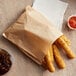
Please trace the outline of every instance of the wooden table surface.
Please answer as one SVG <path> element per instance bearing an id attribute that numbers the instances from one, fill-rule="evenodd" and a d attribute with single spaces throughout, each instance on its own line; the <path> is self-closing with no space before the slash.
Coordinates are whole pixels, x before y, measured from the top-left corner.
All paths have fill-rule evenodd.
<path id="1" fill-rule="evenodd" d="M 62 54 L 63 57 L 65 61 L 67 66 L 66 65 L 66 69 L 62 70 L 60 70 L 56 68 L 56 72 L 55 73 L 51 73 L 47 71 L 40 66 L 35 63 L 21 52 L 20 51 L 20 50 L 11 43 L 2 37 L 2 32 L 12 23 L 16 20 L 21 13 L 24 7 L 26 6 L 26 4 L 31 4 L 31 0 L 5 0 L 0 0 L 0 17 L 1 15 L 0 21 L 1 19 L 0 24 L 0 48 L 6 49 L 11 55 L 12 60 L 13 64 L 9 72 L 3 76 L 76 76 L 75 73 L 76 75 L 76 59 L 72 60 L 69 60 L 66 56 Z M 66 21 L 69 16 L 73 14 L 76 14 L 76 0 L 61 0 L 68 3 L 69 3 L 68 7 L 64 15 L 63 25 L 62 27 L 62 31 L 71 41 L 71 46 L 72 50 L 76 53 L 76 31 L 69 30 L 67 26 L 66 25 Z M 17 13 L 16 13 L 12 11 L 16 11 Z M 28 2 L 26 3 L 25 1 L 26 1 Z M 14 2 L 14 7 L 13 5 Z M 17 8 L 15 9 L 12 8 Z M 21 10 L 18 9 L 20 8 Z M 19 11 L 20 13 L 18 13 Z M 8 7 L 9 6 L 11 7 Z"/>

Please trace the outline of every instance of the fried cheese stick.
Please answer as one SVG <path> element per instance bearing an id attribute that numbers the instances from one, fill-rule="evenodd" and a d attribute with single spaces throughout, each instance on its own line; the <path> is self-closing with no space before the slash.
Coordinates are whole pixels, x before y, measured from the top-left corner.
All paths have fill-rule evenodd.
<path id="1" fill-rule="evenodd" d="M 68 44 L 66 45 L 71 45 L 70 40 L 64 35 L 61 36 L 61 38 Z"/>
<path id="2" fill-rule="evenodd" d="M 52 55 L 54 54 L 50 54 L 50 51 L 48 51 L 48 52 L 44 59 L 45 59 L 46 64 L 48 69 L 50 72 L 54 72 L 55 70 L 55 68 L 53 64 L 53 60 L 51 56 Z M 52 51 L 51 53 L 53 53 Z"/>
<path id="3" fill-rule="evenodd" d="M 56 40 L 64 50 L 67 56 L 72 59 L 75 58 L 75 55 L 69 47 L 62 37 L 61 37 Z"/>
<path id="4" fill-rule="evenodd" d="M 53 46 L 51 45 L 49 50 L 50 56 L 52 63 L 54 61 L 53 50 Z"/>
<path id="5" fill-rule="evenodd" d="M 62 58 L 56 45 L 54 43 L 53 45 L 53 49 L 54 57 L 58 67 L 61 69 L 65 68 L 65 64 Z"/>

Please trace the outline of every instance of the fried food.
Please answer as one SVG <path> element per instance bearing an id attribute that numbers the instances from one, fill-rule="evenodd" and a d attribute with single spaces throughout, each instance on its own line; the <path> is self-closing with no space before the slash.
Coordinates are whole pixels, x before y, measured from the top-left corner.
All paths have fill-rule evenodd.
<path id="1" fill-rule="evenodd" d="M 71 45 L 71 43 L 69 39 L 64 35 L 62 35 L 61 38 L 65 41 L 67 45 Z"/>
<path id="2" fill-rule="evenodd" d="M 59 52 L 59 50 L 55 44 L 53 46 L 53 51 L 56 63 L 57 63 L 58 67 L 62 69 L 65 68 L 65 64 Z"/>
<path id="3" fill-rule="evenodd" d="M 48 69 L 50 72 L 54 72 L 55 70 L 55 68 L 53 64 L 52 59 L 50 53 L 50 51 L 48 51 L 48 52 L 44 59 L 45 59 L 46 65 Z"/>
<path id="4" fill-rule="evenodd" d="M 62 37 L 61 37 L 57 39 L 57 41 L 64 50 L 67 56 L 72 59 L 75 58 L 75 55 L 66 43 L 63 39 Z"/>
<path id="5" fill-rule="evenodd" d="M 50 56 L 52 63 L 54 61 L 53 50 L 53 46 L 51 45 L 49 50 Z"/>

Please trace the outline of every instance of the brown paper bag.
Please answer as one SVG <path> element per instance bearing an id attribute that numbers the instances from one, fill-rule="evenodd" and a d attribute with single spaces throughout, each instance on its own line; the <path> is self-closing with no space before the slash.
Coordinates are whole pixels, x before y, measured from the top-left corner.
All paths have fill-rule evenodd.
<path id="1" fill-rule="evenodd" d="M 26 10 L 15 23 L 8 28 L 3 34 L 4 37 L 9 40 L 21 49 L 22 51 L 36 62 L 39 64 L 42 64 L 42 60 L 43 61 L 45 56 L 51 45 L 53 43 L 57 40 L 55 39 L 58 39 L 62 34 L 61 32 L 54 28 L 54 25 L 49 22 L 42 14 L 32 8 L 33 7 L 28 6 L 27 5 Z"/>

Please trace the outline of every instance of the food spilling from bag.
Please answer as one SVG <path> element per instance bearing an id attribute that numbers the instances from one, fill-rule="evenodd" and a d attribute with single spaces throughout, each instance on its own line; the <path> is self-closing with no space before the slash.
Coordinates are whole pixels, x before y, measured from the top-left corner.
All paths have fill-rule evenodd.
<path id="1" fill-rule="evenodd" d="M 29 57 L 33 60 L 40 65 L 41 65 L 45 68 L 49 70 L 50 72 L 54 72 L 55 71 L 54 62 L 55 61 L 59 68 L 62 69 L 66 67 L 65 63 L 62 57 L 61 56 L 59 51 L 62 51 L 58 49 L 60 48 L 64 49 L 64 51 L 67 57 L 71 59 L 75 58 L 75 54 L 73 52 L 70 48 L 69 45 L 70 45 L 70 41 L 67 38 L 61 31 L 57 30 L 51 22 L 44 16 L 39 12 L 37 11 L 33 8 L 29 6 L 27 6 L 25 10 L 21 16 L 17 19 L 17 21 L 8 28 L 7 28 L 3 34 L 4 37 L 14 44 L 23 52 Z"/>

